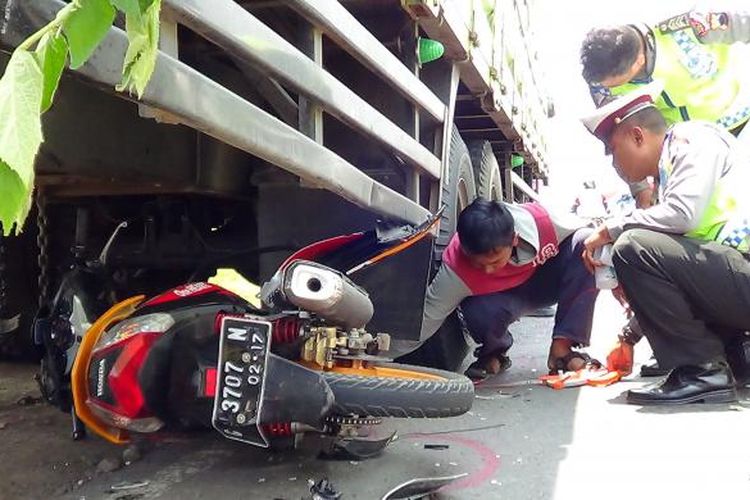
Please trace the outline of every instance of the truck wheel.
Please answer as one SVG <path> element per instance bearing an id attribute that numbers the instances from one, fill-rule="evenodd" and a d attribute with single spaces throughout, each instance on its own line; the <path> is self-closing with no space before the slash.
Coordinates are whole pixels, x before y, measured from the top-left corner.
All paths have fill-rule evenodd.
<path id="1" fill-rule="evenodd" d="M 445 209 L 440 223 L 439 232 L 434 245 L 432 277 L 441 264 L 442 252 L 447 246 L 456 230 L 458 216 L 462 209 L 476 198 L 476 187 L 469 152 L 457 129 L 453 128 L 447 176 L 449 181 L 443 184 L 442 198 Z M 418 349 L 399 359 L 400 362 L 452 371 L 458 370 L 469 351 L 469 345 L 464 334 L 463 321 L 455 310 L 445 321 L 439 330 Z"/>
<path id="2" fill-rule="evenodd" d="M 407 418 L 433 418 L 457 416 L 463 414 L 471 408 L 474 397 L 474 387 L 471 381 L 463 375 L 434 369 L 394 364 L 385 364 L 361 369 L 347 368 L 335 368 L 322 374 L 332 391 L 335 399 L 334 408 L 337 413 L 364 416 Z"/>
<path id="3" fill-rule="evenodd" d="M 457 129 L 454 127 L 452 133 L 447 175 L 448 179 L 442 186 L 442 203 L 446 206 L 440 222 L 438 235 L 435 242 L 435 261 L 439 265 L 443 250 L 446 248 L 456 230 L 458 216 L 461 211 L 476 198 L 477 194 L 471 159 L 467 148 Z"/>
<path id="4" fill-rule="evenodd" d="M 31 358 L 36 356 L 31 330 L 34 317 L 37 310 L 37 288 L 36 278 L 38 274 L 37 261 L 36 233 L 33 229 L 33 222 L 28 222 L 25 231 L 17 236 L 5 237 L 0 234 L 0 244 L 3 248 L 0 252 L 0 293 L 5 294 L 0 304 L 0 359 L 12 359 Z"/>
<path id="5" fill-rule="evenodd" d="M 490 145 L 489 141 L 484 140 L 482 141 L 475 141 L 469 144 L 469 151 L 475 175 L 477 195 L 488 200 L 495 201 L 503 201 L 503 194 L 500 167 Z"/>

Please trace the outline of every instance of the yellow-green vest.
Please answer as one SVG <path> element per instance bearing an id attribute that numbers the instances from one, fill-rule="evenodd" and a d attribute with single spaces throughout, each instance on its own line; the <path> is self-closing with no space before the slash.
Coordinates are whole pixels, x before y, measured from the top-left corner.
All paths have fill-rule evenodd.
<path id="1" fill-rule="evenodd" d="M 655 103 L 669 124 L 690 120 L 703 120 L 716 123 L 729 131 L 750 119 L 750 93 L 747 88 L 743 90 L 742 67 L 748 63 L 741 56 L 742 47 L 723 44 L 703 44 L 696 37 L 691 26 L 669 33 L 663 33 L 654 28 L 656 53 L 654 70 L 651 77 L 664 83 L 664 91 Z M 644 83 L 627 83 L 610 90 L 615 95 L 622 95 L 631 91 Z"/>
<path id="2" fill-rule="evenodd" d="M 744 253 L 750 253 L 750 198 L 747 194 L 747 189 L 750 184 L 750 165 L 740 165 L 736 163 L 727 171 L 722 173 L 714 188 L 709 202 L 706 207 L 696 228 L 686 233 L 686 236 L 705 241 L 715 241 L 734 248 Z M 674 167 L 669 156 L 666 152 L 662 154 L 659 164 L 660 192 L 665 187 Z"/>

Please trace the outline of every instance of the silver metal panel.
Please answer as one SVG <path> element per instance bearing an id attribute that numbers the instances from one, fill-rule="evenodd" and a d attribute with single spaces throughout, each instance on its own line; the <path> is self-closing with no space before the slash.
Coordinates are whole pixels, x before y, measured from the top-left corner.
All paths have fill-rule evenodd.
<path id="1" fill-rule="evenodd" d="M 323 112 L 320 104 L 303 96 L 299 96 L 299 125 L 298 129 L 304 134 L 314 140 L 319 144 L 323 144 L 324 132 Z M 323 45 L 322 32 L 316 27 L 310 26 L 304 28 L 304 31 L 302 49 L 318 67 L 322 67 L 323 63 Z"/>
<path id="2" fill-rule="evenodd" d="M 232 0 L 165 0 L 164 5 L 182 23 L 233 54 L 260 68 L 306 96 L 320 102 L 326 111 L 381 143 L 409 164 L 436 178 L 440 171 L 440 160 L 427 149 L 331 75 L 320 68 L 305 55 Z"/>
<path id="3" fill-rule="evenodd" d="M 413 223 L 421 223 L 429 216 L 429 212 L 400 194 L 377 182 L 337 155 L 183 63 L 160 52 L 154 73 L 142 99 L 145 104 L 171 113 L 179 118 L 182 123 L 263 159 L 339 195 L 355 204 L 382 215 Z M 85 65 L 76 72 L 110 90 L 120 81 L 122 64 L 127 45 L 127 38 L 123 31 L 113 28 Z M 26 20 L 19 24 L 27 33 L 13 32 L 6 24 L 0 34 L 3 44 L 18 44 L 20 39 L 50 20 L 64 4 L 56 0 L 48 0 L 21 7 L 8 4 L 8 8 L 17 10 L 5 14 Z"/>
<path id="4" fill-rule="evenodd" d="M 535 201 L 540 201 L 539 194 L 532 189 L 516 172 L 510 171 L 510 178 L 514 186 L 518 187 L 519 189 L 531 199 Z"/>
<path id="5" fill-rule="evenodd" d="M 508 140 L 529 139 L 529 133 L 523 133 L 520 104 L 516 100 L 520 98 L 514 80 L 515 76 L 502 63 L 502 57 L 498 57 L 493 61 L 492 52 L 502 53 L 506 48 L 505 36 L 509 33 L 503 33 L 503 37 L 492 37 L 491 27 L 482 12 L 483 4 L 477 0 L 413 0 L 405 4 L 406 9 L 430 37 L 443 42 L 446 47 L 446 56 L 461 62 L 461 79 L 464 84 L 480 101 L 482 108 L 495 122 Z M 504 0 L 495 0 L 495 16 L 504 19 L 510 15 L 517 17 L 517 3 Z M 530 162 L 541 162 L 541 172 L 546 171 L 544 153 L 539 146 L 535 149 L 527 145 Z M 511 34 L 518 41 L 514 47 L 520 57 L 526 47 L 523 33 L 519 28 Z M 529 79 L 529 85 L 534 83 Z"/>
<path id="6" fill-rule="evenodd" d="M 436 95 L 395 56 L 385 47 L 355 18 L 337 0 L 291 0 L 290 5 L 323 31 L 341 47 L 373 71 L 393 84 L 405 98 L 422 108 L 435 119 L 440 122 L 444 121 L 445 106 Z"/>

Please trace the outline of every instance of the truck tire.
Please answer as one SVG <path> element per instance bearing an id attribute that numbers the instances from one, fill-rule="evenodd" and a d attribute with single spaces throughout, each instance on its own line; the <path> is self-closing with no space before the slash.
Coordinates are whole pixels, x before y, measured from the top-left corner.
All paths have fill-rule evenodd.
<path id="1" fill-rule="evenodd" d="M 503 201 L 503 193 L 500 168 L 489 141 L 483 140 L 470 143 L 468 147 L 475 175 L 477 195 L 485 199 L 492 201 Z"/>
<path id="2" fill-rule="evenodd" d="M 471 408 L 474 398 L 474 385 L 467 377 L 458 374 L 434 369 L 396 364 L 383 364 L 374 369 L 386 369 L 389 373 L 384 376 L 358 375 L 355 370 L 345 373 L 334 371 L 323 372 L 323 376 L 334 394 L 334 408 L 337 413 L 343 415 L 353 414 L 361 416 L 408 418 L 436 418 L 456 416 L 463 414 Z"/>
<path id="3" fill-rule="evenodd" d="M 0 260 L 2 286 L 5 296 L 3 306 L 0 311 L 0 318 L 3 322 L 0 334 L 0 359 L 27 359 L 36 358 L 38 354 L 34 347 L 31 329 L 38 305 L 37 280 L 38 271 L 37 262 L 36 232 L 33 227 L 33 222 L 29 220 L 25 231 L 19 235 L 8 237 L 0 236 L 2 248 Z"/>
<path id="4" fill-rule="evenodd" d="M 476 198 L 477 194 L 472 162 L 467 147 L 455 126 L 452 132 L 447 174 L 448 180 L 442 185 L 442 201 L 445 208 L 440 223 L 438 235 L 435 242 L 435 261 L 439 268 L 442 252 L 447 246 L 456 230 L 459 212 Z"/>
<path id="5" fill-rule="evenodd" d="M 434 244 L 432 277 L 436 273 L 441 263 L 442 254 L 456 230 L 458 216 L 462 209 L 476 198 L 476 186 L 469 152 L 457 129 L 454 127 L 451 137 L 451 144 L 447 176 L 449 181 L 443 184 L 442 198 L 445 208 L 440 222 L 439 231 Z M 439 330 L 418 349 L 399 359 L 399 362 L 435 368 L 443 370 L 456 371 L 460 368 L 469 351 L 469 345 L 465 336 L 463 322 L 458 311 L 454 311 L 445 321 Z"/>

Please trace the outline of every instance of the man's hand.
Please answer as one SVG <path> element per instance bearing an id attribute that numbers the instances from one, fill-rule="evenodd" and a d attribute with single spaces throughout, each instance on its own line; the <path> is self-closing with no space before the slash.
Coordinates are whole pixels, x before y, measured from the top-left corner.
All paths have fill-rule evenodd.
<path id="1" fill-rule="evenodd" d="M 600 261 L 594 259 L 593 254 L 596 249 L 612 242 L 612 239 L 606 225 L 599 225 L 594 231 L 584 242 L 585 249 L 582 256 L 584 263 L 588 270 L 592 273 L 594 272 L 594 268 L 603 265 Z"/>
<path id="2" fill-rule="evenodd" d="M 633 366 L 634 345 L 619 339 L 608 355 L 606 360 L 607 364 L 607 369 L 611 371 L 617 371 L 623 376 L 627 376 L 632 372 Z"/>

